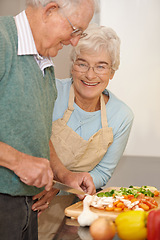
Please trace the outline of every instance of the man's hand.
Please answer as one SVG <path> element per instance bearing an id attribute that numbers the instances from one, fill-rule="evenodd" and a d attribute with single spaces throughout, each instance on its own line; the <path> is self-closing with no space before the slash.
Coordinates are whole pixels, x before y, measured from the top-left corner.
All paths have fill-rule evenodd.
<path id="1" fill-rule="evenodd" d="M 53 178 L 53 174 L 52 170 L 50 166 L 50 162 L 47 159 L 34 157 L 32 156 L 21 153 L 18 157 L 17 165 L 14 167 L 14 171 L 17 176 L 19 176 L 20 180 L 26 184 L 28 185 L 35 186 L 38 188 L 45 186 L 45 190 L 48 191 L 51 189 L 52 185 Z"/>
<path id="2" fill-rule="evenodd" d="M 9 169 L 15 173 L 20 179 L 23 182 L 28 185 L 36 186 L 36 187 L 40 188 L 44 186 L 47 191 L 51 190 L 53 178 L 53 173 L 51 168 L 48 159 L 35 157 L 32 156 L 21 152 L 6 144 L 7 143 L 0 142 L 0 166 L 2 166 Z"/>
<path id="3" fill-rule="evenodd" d="M 55 180 L 59 181 L 72 187 L 77 189 L 82 190 L 87 194 L 91 194 L 92 195 L 96 193 L 96 190 L 94 185 L 93 180 L 91 176 L 88 172 L 72 172 L 67 169 L 62 163 L 58 157 L 53 146 L 52 142 L 50 140 L 50 162 L 54 176 Z M 77 196 L 81 199 L 83 199 L 85 197 L 83 196 Z"/>
<path id="4" fill-rule="evenodd" d="M 72 187 L 77 189 L 82 190 L 87 194 L 88 194 L 92 195 L 96 193 L 96 190 L 94 185 L 93 180 L 91 176 L 88 172 L 79 172 L 77 173 L 69 171 L 68 170 L 68 174 L 64 177 L 63 175 L 63 183 L 64 183 Z M 78 195 L 79 198 L 82 199 L 85 197 L 82 195 Z"/>

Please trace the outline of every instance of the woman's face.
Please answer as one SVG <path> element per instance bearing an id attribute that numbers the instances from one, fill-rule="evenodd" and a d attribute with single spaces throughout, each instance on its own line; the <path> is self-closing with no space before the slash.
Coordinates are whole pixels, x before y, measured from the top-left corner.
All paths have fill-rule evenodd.
<path id="1" fill-rule="evenodd" d="M 78 56 L 77 56 L 76 60 L 73 65 L 72 70 L 72 75 L 74 84 L 75 96 L 77 95 L 82 98 L 86 100 L 90 100 L 99 97 L 104 90 L 107 86 L 109 82 L 109 80 L 113 78 L 114 74 L 114 72 L 111 68 L 111 60 L 109 54 L 108 54 L 103 51 L 100 52 L 92 54 L 82 53 Z M 82 70 L 83 71 L 84 67 L 85 68 L 89 70 L 85 72 L 79 72 Z M 92 67 L 96 67 L 94 69 L 94 71 Z M 90 67 L 89 69 L 87 68 Z"/>

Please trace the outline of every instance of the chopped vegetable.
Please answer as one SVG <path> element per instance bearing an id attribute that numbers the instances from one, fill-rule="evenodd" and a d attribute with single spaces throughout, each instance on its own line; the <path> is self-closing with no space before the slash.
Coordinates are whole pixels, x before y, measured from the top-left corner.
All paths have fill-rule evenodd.
<path id="1" fill-rule="evenodd" d="M 160 193 L 156 190 L 154 190 L 155 194 L 151 191 L 149 189 L 147 186 L 137 187 L 129 186 L 131 187 L 127 188 L 121 187 L 119 191 L 115 190 L 113 190 L 105 192 L 101 192 L 96 195 L 99 197 L 108 197 L 113 196 L 113 194 L 116 196 L 129 195 L 133 195 L 135 198 L 142 193 L 143 194 L 146 196 L 150 197 L 154 197 L 154 195 L 158 196 L 159 194 Z"/>
<path id="2" fill-rule="evenodd" d="M 141 187 L 136 187 L 130 186 L 129 188 L 121 187 L 119 190 L 113 189 L 111 191 L 103 192 L 98 193 L 97 196 L 99 200 L 95 198 L 95 202 L 91 205 L 100 209 L 104 209 L 107 211 L 114 211 L 119 212 L 117 211 L 136 210 L 141 210 L 148 211 L 158 206 L 158 204 L 154 198 L 152 197 L 156 197 L 159 196 L 159 191 L 154 187 L 143 186 Z M 151 188 L 155 192 L 150 191 Z"/>

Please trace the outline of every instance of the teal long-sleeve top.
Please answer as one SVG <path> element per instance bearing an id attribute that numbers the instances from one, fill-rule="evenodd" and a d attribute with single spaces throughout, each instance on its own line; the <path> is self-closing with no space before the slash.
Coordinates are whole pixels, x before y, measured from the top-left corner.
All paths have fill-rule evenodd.
<path id="1" fill-rule="evenodd" d="M 98 189 L 106 185 L 119 161 L 122 156 L 126 146 L 132 125 L 134 116 L 132 111 L 125 103 L 120 100 L 110 91 L 106 89 L 103 93 L 109 96 L 109 100 L 106 106 L 107 118 L 109 127 L 112 127 L 113 133 L 113 142 L 98 165 L 89 172 L 93 179 L 96 189 Z M 67 124 L 71 128 L 84 139 L 87 140 L 96 132 L 101 128 L 101 118 L 100 111 L 91 112 L 87 112 L 83 110 L 74 102 L 74 110 Z M 62 118 L 64 113 L 68 106 L 69 92 L 72 81 L 69 77 L 68 79 L 56 79 L 56 84 L 58 95 L 55 103 L 53 115 L 53 121 L 57 120 L 58 118 Z"/>

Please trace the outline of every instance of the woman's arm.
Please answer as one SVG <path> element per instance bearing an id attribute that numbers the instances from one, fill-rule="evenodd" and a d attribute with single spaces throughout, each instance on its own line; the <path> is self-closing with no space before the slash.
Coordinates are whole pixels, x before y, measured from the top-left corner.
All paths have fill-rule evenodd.
<path id="1" fill-rule="evenodd" d="M 122 124 L 118 130 L 114 135 L 114 138 L 113 142 L 106 153 L 103 158 L 100 162 L 93 170 L 89 172 L 91 175 L 93 179 L 96 189 L 100 188 L 106 185 L 106 184 L 111 177 L 118 163 L 118 162 L 122 156 L 124 151 L 127 144 L 133 121 L 133 115 L 132 115 L 129 122 L 126 123 L 126 122 Z"/>

